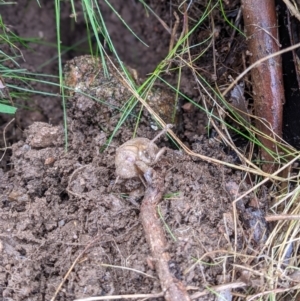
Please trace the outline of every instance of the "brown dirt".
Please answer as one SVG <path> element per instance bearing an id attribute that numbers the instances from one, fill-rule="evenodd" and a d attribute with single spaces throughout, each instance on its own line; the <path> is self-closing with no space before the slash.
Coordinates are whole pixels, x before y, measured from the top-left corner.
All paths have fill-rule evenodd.
<path id="1" fill-rule="evenodd" d="M 104 148 L 106 142 L 112 133 L 120 116 L 120 110 L 129 92 L 120 84 L 114 71 L 110 68 L 110 79 L 105 78 L 99 61 L 94 61 L 88 56 L 73 59 L 65 68 L 68 84 L 75 89 L 93 95 L 98 101 L 94 101 L 80 93 L 71 92 L 68 101 L 68 152 L 64 147 L 64 132 L 61 124 L 61 111 L 57 111 L 57 104 L 45 100 L 45 106 L 36 98 L 36 104 L 43 107 L 43 114 L 34 120 L 27 116 L 21 127 L 30 124 L 20 139 L 12 145 L 11 156 L 8 160 L 10 168 L 0 169 L 0 291 L 4 301 L 32 300 L 50 300 L 64 277 L 78 256 L 80 257 L 58 294 L 55 300 L 73 300 L 77 298 L 111 295 L 157 293 L 161 290 L 139 218 L 139 207 L 143 186 L 139 179 L 120 180 L 116 183 L 114 160 L 116 148 L 131 138 L 134 130 L 137 108 L 117 132 L 110 145 Z M 167 138 L 162 138 L 157 146 L 169 148 L 154 169 L 165 177 L 164 199 L 160 203 L 161 217 L 170 230 L 165 231 L 172 260 L 170 268 L 186 285 L 196 287 L 196 291 L 203 291 L 207 285 L 212 286 L 230 282 L 231 259 L 227 252 L 233 248 L 235 234 L 238 242 L 237 250 L 246 249 L 244 238 L 247 231 L 249 249 L 255 247 L 260 238 L 251 240 L 253 225 L 244 226 L 238 225 L 238 234 L 234 231 L 231 198 L 226 189 L 226 183 L 241 183 L 242 174 L 225 167 L 210 164 L 188 156 L 175 149 Z M 143 33 L 147 43 L 153 45 L 154 41 L 161 42 L 147 52 L 138 50 L 138 45 L 130 33 L 126 35 L 121 33 L 114 15 L 110 13 L 111 33 L 116 40 L 121 39 L 117 47 L 127 64 L 139 69 L 141 75 L 151 71 L 167 52 L 168 40 L 160 24 L 154 19 L 145 21 L 143 16 L 135 13 L 140 8 L 133 1 L 130 6 L 120 5 L 120 10 L 132 28 Z M 181 121 L 179 133 L 188 145 L 196 152 L 228 162 L 233 162 L 234 158 L 226 154 L 218 141 L 206 136 L 207 118 L 199 111 L 185 110 Z M 47 2 L 47 13 L 35 14 L 34 1 L 28 1 L 28 13 L 22 24 L 42 29 L 51 42 L 54 38 L 54 26 L 49 26 L 53 20 L 48 19 L 54 7 Z M 157 133 L 153 128 L 153 121 L 147 112 L 143 112 L 137 136 L 152 139 Z M 158 88 L 153 93 L 154 101 L 169 93 Z M 30 34 L 30 30 L 20 24 L 15 25 L 20 35 Z M 216 295 L 207 293 L 195 300 L 217 300 Z M 153 7 L 166 14 L 165 3 Z M 248 198 L 239 208 L 240 213 L 244 212 Z M 27 61 L 28 66 L 37 66 L 35 60 Z M 132 48 L 140 55 L 134 55 Z M 163 300 L 161 297 L 150 300 Z M 53 125 L 47 123 L 51 118 Z M 46 61 L 44 56 L 39 60 Z"/>
<path id="2" fill-rule="evenodd" d="M 110 105 L 97 103 L 76 92 L 69 101 L 69 146 L 67 154 L 63 146 L 63 130 L 61 126 L 52 126 L 46 123 L 33 123 L 26 131 L 26 138 L 13 145 L 12 163 L 14 167 L 11 171 L 2 174 L 1 192 L 2 198 L 0 219 L 2 260 L 1 277 L 4 284 L 3 295 L 6 300 L 49 300 L 73 262 L 87 245 L 91 244 L 70 274 L 56 300 L 71 300 L 75 298 L 99 295 L 116 295 L 134 293 L 153 293 L 161 291 L 152 266 L 148 247 L 145 240 L 139 217 L 138 196 L 132 201 L 128 200 L 142 185 L 138 179 L 120 180 L 115 184 L 115 172 L 114 159 L 117 146 L 129 139 L 133 129 L 129 122 L 116 135 L 104 152 L 98 152 L 116 125 L 118 113 L 115 98 L 105 98 Z M 217 249 L 228 250 L 232 236 L 231 200 L 225 189 L 225 184 L 230 181 L 240 182 L 240 177 L 227 168 L 192 159 L 176 150 L 169 149 L 155 169 L 165 176 L 165 198 L 160 205 L 163 218 L 176 240 L 166 231 L 173 264 L 177 275 L 188 285 L 204 289 L 205 284 L 215 285 L 223 283 L 223 261 L 217 258 L 222 252 L 214 253 Z M 84 92 L 97 86 L 101 94 L 107 85 L 97 63 L 89 57 L 81 57 L 69 62 L 66 73 L 69 77 L 76 64 L 77 70 L 84 70 L 80 77 L 84 81 L 74 84 Z M 224 153 L 218 142 L 196 135 L 192 146 L 195 151 L 230 162 L 234 159 Z M 148 126 L 149 116 L 144 114 L 137 135 L 151 139 L 156 133 Z M 87 75 L 95 75 L 92 70 L 97 70 L 97 76 L 92 83 L 87 80 Z M 208 252 L 202 263 L 194 265 L 195 260 Z M 213 294 L 200 300 L 214 300 Z M 158 146 L 168 145 L 166 141 Z M 130 271 L 119 267 L 134 269 Z M 224 225 L 224 216 L 228 219 Z M 118 94 L 114 89 L 113 96 Z M 99 85 L 102 81 L 104 88 Z"/>

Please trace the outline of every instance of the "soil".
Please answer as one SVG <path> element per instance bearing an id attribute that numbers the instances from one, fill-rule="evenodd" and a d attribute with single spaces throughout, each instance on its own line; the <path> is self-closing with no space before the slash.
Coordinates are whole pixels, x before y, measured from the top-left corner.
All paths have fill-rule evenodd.
<path id="1" fill-rule="evenodd" d="M 64 70 L 67 84 L 74 90 L 69 92 L 67 103 L 68 144 L 66 152 L 62 115 L 58 98 L 54 100 L 43 96 L 34 99 L 34 105 L 39 109 L 32 111 L 19 111 L 15 127 L 20 130 L 18 134 L 10 134 L 7 141 L 12 147 L 0 172 L 0 292 L 4 301 L 32 300 L 51 300 L 65 275 L 69 272 L 55 300 L 72 300 L 86 297 L 137 294 L 156 294 L 161 290 L 139 215 L 144 186 L 139 178 L 116 180 L 115 155 L 118 147 L 133 137 L 136 117 L 140 111 L 140 106 L 135 108 L 107 146 L 107 140 L 113 133 L 119 119 L 122 106 L 131 93 L 120 83 L 120 77 L 108 62 L 109 78 L 105 75 L 100 61 L 89 56 L 78 56 L 67 63 Z M 235 281 L 240 273 L 231 278 L 232 262 L 229 250 L 252 252 L 264 239 L 261 235 L 267 228 L 257 230 L 250 221 L 259 212 L 251 195 L 239 204 L 240 224 L 235 227 L 232 209 L 232 199 L 227 187 L 242 182 L 243 174 L 221 165 L 214 165 L 186 155 L 175 147 L 166 136 L 157 141 L 158 148 L 166 147 L 167 151 L 153 168 L 164 177 L 164 196 L 159 206 L 171 257 L 170 268 L 176 277 L 190 288 L 189 293 L 204 292 L 195 300 L 220 300 L 217 296 L 204 288 Z M 120 55 L 127 65 L 137 69 L 141 77 L 152 71 L 168 51 L 169 37 L 157 19 L 140 14 L 141 5 L 133 1 L 125 5 L 111 0 L 127 23 L 151 46 L 148 50 L 121 26 L 115 15 L 106 7 L 103 11 L 109 25 L 109 29 Z M 236 156 L 225 153 L 225 147 L 218 140 L 207 136 L 207 117 L 202 113 L 185 107 L 176 123 L 178 134 L 195 152 L 234 164 Z M 38 8 L 35 1 L 18 1 L 18 7 L 26 6 L 26 14 L 12 6 L 4 7 L 5 22 L 22 36 L 36 35 L 37 31 L 42 32 L 47 42 L 55 42 L 54 8 L 52 2 L 42 2 L 42 8 Z M 53 49 L 34 45 L 34 56 L 31 49 L 23 51 L 26 60 L 21 66 L 34 70 L 56 54 Z M 153 139 L 159 131 L 148 113 L 143 110 L 136 136 Z M 149 98 L 154 108 L 161 99 L 174 98 L 171 92 L 156 86 Z M 162 17 L 169 18 L 167 4 L 162 1 L 151 6 Z M 78 36 L 71 37 L 66 26 L 61 39 L 77 41 L 82 33 L 78 28 Z M 54 65 L 49 64 L 41 71 L 52 75 L 57 71 Z M 63 3 L 62 16 L 69 21 L 69 7 Z M 86 94 L 92 95 L 97 101 L 91 100 Z M 67 61 L 72 55 L 68 54 L 63 59 Z M 164 300 L 154 297 L 149 300 Z M 187 76 L 182 82 L 190 81 Z M 239 190 L 247 190 L 246 185 Z"/>
<path id="2" fill-rule="evenodd" d="M 62 126 L 52 126 L 46 123 L 34 122 L 25 132 L 25 139 L 13 144 L 11 162 L 15 168 L 2 174 L 1 190 L 2 194 L 1 221 L 1 245 L 2 255 L 1 282 L 5 284 L 2 295 L 7 300 L 50 300 L 62 279 L 76 258 L 81 255 L 79 262 L 70 273 L 56 300 L 72 300 L 76 298 L 92 296 L 155 293 L 160 292 L 160 283 L 156 278 L 139 216 L 142 183 L 138 178 L 116 181 L 114 158 L 118 147 L 132 137 L 134 120 L 129 117 L 122 129 L 117 132 L 110 145 L 100 152 L 118 122 L 120 111 L 115 109 L 122 106 L 121 98 L 129 92 L 116 81 L 116 74 L 109 64 L 110 78 L 105 78 L 100 61 L 83 55 L 70 61 L 65 68 L 66 79 L 69 85 L 82 92 L 71 93 L 68 106 L 69 143 L 67 153 L 64 148 L 64 132 Z M 169 243 L 168 247 L 177 277 L 183 280 L 185 284 L 203 289 L 206 284 L 217 285 L 230 280 L 223 277 L 224 268 L 221 258 L 222 250 L 230 249 L 234 234 L 231 199 L 225 185 L 233 181 L 239 184 L 242 175 L 222 166 L 216 166 L 190 157 L 170 147 L 154 169 L 164 176 L 165 186 L 160 208 L 163 219 L 170 229 L 166 234 Z M 222 145 L 216 141 L 195 133 L 190 143 L 194 151 L 232 163 L 234 158 L 225 154 Z M 151 122 L 148 112 L 143 112 L 137 136 L 153 139 L 156 134 L 151 128 Z M 84 95 L 93 93 L 98 100 L 105 96 L 106 103 L 96 102 Z M 197 300 L 215 300 L 214 295 L 208 295 Z M 171 146 L 170 142 L 164 139 L 157 146 Z M 202 257 L 201 263 L 195 264 L 196 259 Z M 153 92 L 159 96 L 162 91 L 158 90 Z M 242 243 L 242 231 L 238 235 Z M 87 245 L 87 250 L 82 254 Z"/>

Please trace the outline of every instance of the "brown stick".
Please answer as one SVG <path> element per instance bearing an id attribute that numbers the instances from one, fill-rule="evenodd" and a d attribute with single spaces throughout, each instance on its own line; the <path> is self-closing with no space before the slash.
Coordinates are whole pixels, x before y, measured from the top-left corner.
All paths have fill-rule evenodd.
<path id="1" fill-rule="evenodd" d="M 169 269 L 169 264 L 171 259 L 169 254 L 167 251 L 167 242 L 165 238 L 164 233 L 156 208 L 162 197 L 164 186 L 164 181 L 153 169 L 149 168 L 144 175 L 147 185 L 145 195 L 142 202 L 140 215 L 146 236 L 147 241 L 150 246 L 153 259 L 154 258 L 156 270 L 160 280 L 162 289 L 166 300 L 171 301 L 177 300 L 184 301 L 190 301 L 190 298 L 183 283 L 172 275 Z"/>
<path id="2" fill-rule="evenodd" d="M 276 140 L 274 133 L 281 137 L 282 135 L 282 114 L 284 99 L 284 94 L 282 74 L 281 58 L 277 56 L 270 59 L 264 63 L 251 70 L 253 89 L 254 106 L 256 116 L 264 119 L 265 123 L 261 122 L 257 122 L 257 127 L 265 136 L 259 138 L 263 145 L 272 151 L 276 151 L 274 142 L 272 139 Z M 248 47 L 251 54 L 251 63 L 279 50 L 280 46 L 278 42 L 278 36 L 275 5 L 274 0 L 242 0 L 242 6 L 246 33 L 248 38 Z M 263 170 L 270 173 L 274 171 L 276 166 L 273 162 L 274 160 L 271 155 L 263 149 L 261 149 L 261 158 L 272 163 L 263 165 Z"/>

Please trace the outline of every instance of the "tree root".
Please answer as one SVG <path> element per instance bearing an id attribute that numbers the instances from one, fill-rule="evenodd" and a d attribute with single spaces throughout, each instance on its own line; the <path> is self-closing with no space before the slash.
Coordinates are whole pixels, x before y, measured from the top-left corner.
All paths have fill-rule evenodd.
<path id="1" fill-rule="evenodd" d="M 160 280 L 162 289 L 166 300 L 169 301 L 189 301 L 190 298 L 185 287 L 182 282 L 173 275 L 169 269 L 169 265 L 171 261 L 171 257 L 167 251 L 167 243 L 161 223 L 156 208 L 162 197 L 164 188 L 164 180 L 153 169 L 149 168 L 147 172 L 144 174 L 147 185 L 144 198 L 142 202 L 140 214 L 147 241 L 150 246 L 153 259 L 154 259 L 156 270 Z"/>

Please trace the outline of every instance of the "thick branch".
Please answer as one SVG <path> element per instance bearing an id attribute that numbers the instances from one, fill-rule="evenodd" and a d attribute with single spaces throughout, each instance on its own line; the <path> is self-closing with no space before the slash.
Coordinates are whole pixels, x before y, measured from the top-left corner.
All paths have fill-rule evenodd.
<path id="1" fill-rule="evenodd" d="M 255 109 L 255 115 L 265 120 L 265 124 L 259 121 L 256 127 L 267 136 L 259 138 L 264 146 L 275 152 L 275 144 L 272 139 L 276 140 L 273 132 L 280 137 L 282 136 L 282 114 L 284 99 L 284 93 L 282 73 L 281 57 L 276 56 L 252 69 L 251 73 L 252 77 L 254 105 Z M 274 0 L 264 0 L 260 1 L 254 0 L 242 0 L 242 4 L 245 28 L 248 39 L 248 47 L 251 54 L 251 64 L 266 56 L 279 50 L 278 33 L 277 26 L 275 5 Z M 273 157 L 261 148 L 261 156 L 263 160 L 273 162 Z M 275 165 L 271 163 L 269 164 L 264 164 L 263 169 L 268 172 L 274 171 Z"/>

